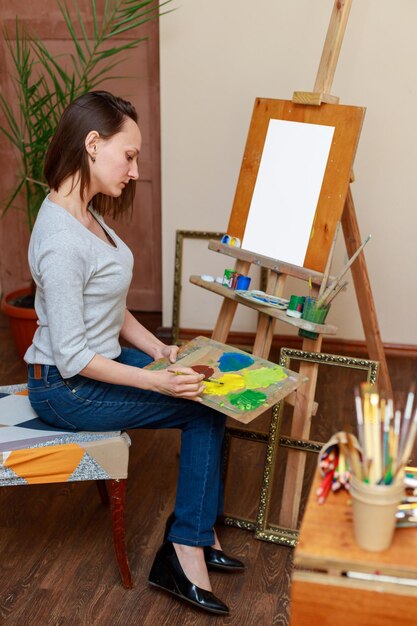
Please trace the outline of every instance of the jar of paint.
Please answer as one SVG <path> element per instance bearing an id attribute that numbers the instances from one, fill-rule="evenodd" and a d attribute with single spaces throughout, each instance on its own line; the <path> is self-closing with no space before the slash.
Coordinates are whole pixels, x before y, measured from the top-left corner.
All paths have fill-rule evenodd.
<path id="1" fill-rule="evenodd" d="M 286 314 L 291 317 L 297 318 L 301 318 L 305 300 L 304 296 L 291 295 Z"/>
<path id="2" fill-rule="evenodd" d="M 251 280 L 251 278 L 247 276 L 241 275 L 239 275 L 236 282 L 236 287 L 234 287 L 238 290 L 248 290 Z"/>
<path id="3" fill-rule="evenodd" d="M 224 272 L 223 281 L 223 285 L 228 286 L 226 287 L 231 287 L 232 285 L 233 276 L 236 274 L 236 271 L 232 269 L 225 269 Z"/>

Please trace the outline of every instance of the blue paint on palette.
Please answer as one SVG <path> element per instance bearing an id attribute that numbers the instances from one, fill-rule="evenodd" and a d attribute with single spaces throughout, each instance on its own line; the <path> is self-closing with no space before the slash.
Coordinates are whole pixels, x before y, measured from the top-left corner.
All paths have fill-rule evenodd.
<path id="1" fill-rule="evenodd" d="M 237 371 L 242 369 L 248 367 L 254 363 L 254 359 L 250 356 L 246 354 L 230 352 L 225 352 L 219 360 L 219 370 L 223 372 L 228 372 Z"/>

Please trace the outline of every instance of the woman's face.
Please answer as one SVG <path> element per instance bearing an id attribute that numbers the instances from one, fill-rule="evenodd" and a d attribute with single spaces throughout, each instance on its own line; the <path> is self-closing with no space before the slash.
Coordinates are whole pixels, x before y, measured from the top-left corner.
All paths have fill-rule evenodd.
<path id="1" fill-rule="evenodd" d="M 120 196 L 124 187 L 132 180 L 139 179 L 138 164 L 138 158 L 142 140 L 140 131 L 138 126 L 131 118 L 127 117 L 120 132 L 107 139 L 98 136 L 94 142 L 88 147 L 90 155 L 96 160 L 90 163 L 90 170 L 91 182 L 89 191 L 91 197 L 99 193 L 114 197 Z"/>

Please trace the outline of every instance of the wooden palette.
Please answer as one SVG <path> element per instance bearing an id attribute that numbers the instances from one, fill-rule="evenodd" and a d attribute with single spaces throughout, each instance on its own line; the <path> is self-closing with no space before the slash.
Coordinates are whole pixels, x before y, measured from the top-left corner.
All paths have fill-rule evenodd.
<path id="1" fill-rule="evenodd" d="M 293 391 L 306 381 L 306 377 L 259 357 L 255 356 L 233 347 L 200 336 L 189 342 L 181 348 L 176 365 L 194 368 L 207 374 L 208 380 L 202 396 L 203 403 L 210 407 L 244 423 L 250 422 Z M 160 359 L 147 366 L 147 369 L 158 370 L 174 366 L 166 359 Z"/>

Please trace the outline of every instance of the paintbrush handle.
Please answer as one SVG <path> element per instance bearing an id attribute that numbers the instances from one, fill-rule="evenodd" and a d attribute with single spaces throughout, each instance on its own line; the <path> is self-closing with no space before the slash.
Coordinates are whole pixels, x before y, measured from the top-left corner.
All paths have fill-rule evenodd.
<path id="1" fill-rule="evenodd" d="M 392 443 L 392 454 L 391 452 L 392 468 L 393 474 L 396 475 L 399 465 L 399 460 L 398 454 L 399 450 L 399 446 L 400 426 L 401 414 L 399 410 L 396 410 L 395 413 L 394 425 L 394 429 Z"/>
<path id="2" fill-rule="evenodd" d="M 337 238 L 340 226 L 340 219 L 337 223 L 335 233 L 327 261 L 325 269 L 323 276 L 322 283 L 321 283 L 318 295 L 318 301 L 320 299 L 327 286 L 327 284 L 330 272 L 334 251 Z"/>
<path id="3" fill-rule="evenodd" d="M 174 370 L 167 370 L 171 373 L 172 373 L 177 376 L 189 376 L 194 374 L 192 374 L 187 372 L 183 372 Z M 224 385 L 224 383 L 215 379 L 210 378 L 206 378 L 203 382 L 208 382 L 215 383 L 220 385 Z M 195 372 L 195 374 L 200 375 L 202 375 L 197 372 Z"/>
<path id="4" fill-rule="evenodd" d="M 397 474 L 400 469 L 405 466 L 408 461 L 417 433 L 417 411 L 416 411 L 408 433 L 408 436 L 406 441 L 400 458 L 395 473 Z"/>
<path id="5" fill-rule="evenodd" d="M 325 290 L 321 297 L 321 301 L 325 301 L 328 296 L 333 290 L 340 281 L 356 259 L 370 239 L 372 235 L 368 235 L 368 236 L 362 244 L 358 249 L 352 256 L 346 264 L 330 286 Z"/>
<path id="6" fill-rule="evenodd" d="M 330 294 L 325 300 L 321 299 L 317 304 L 318 307 L 323 306 L 328 306 L 338 294 L 348 286 L 348 281 L 345 281 L 347 282 L 341 284 L 336 287 L 335 291 L 330 293 Z"/>
<path id="7" fill-rule="evenodd" d="M 412 414 L 412 410 L 414 402 L 414 397 L 415 395 L 413 390 L 410 390 L 407 397 L 407 400 L 402 422 L 400 441 L 399 445 L 400 453 L 401 454 L 405 447 L 408 439 L 407 438 L 409 432 L 410 426 L 410 422 Z"/>

